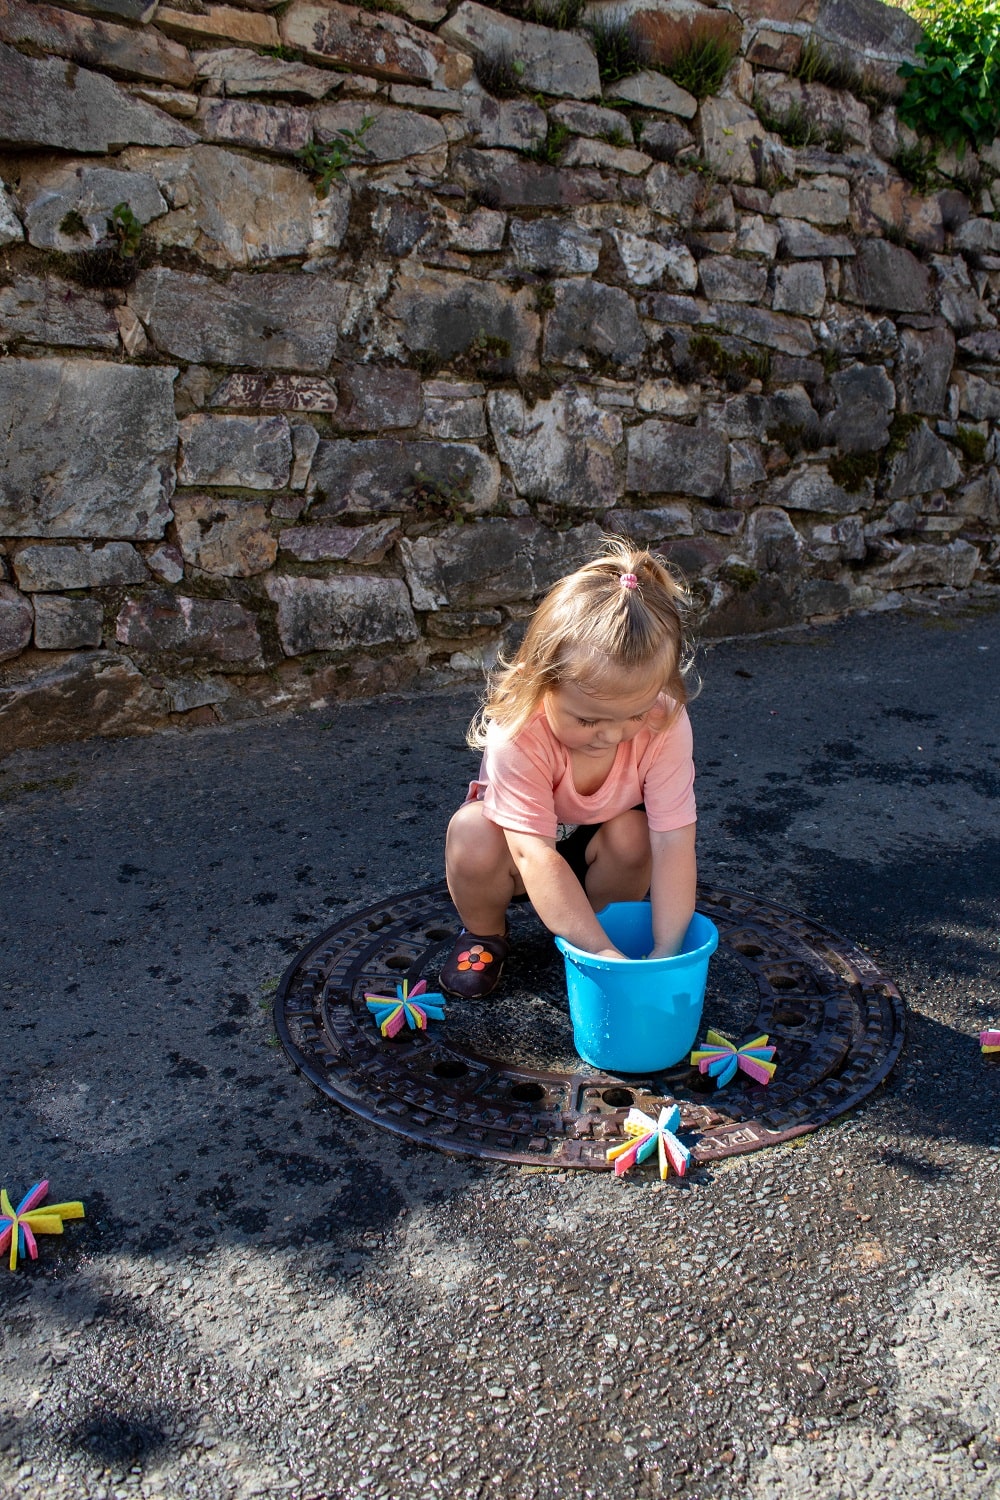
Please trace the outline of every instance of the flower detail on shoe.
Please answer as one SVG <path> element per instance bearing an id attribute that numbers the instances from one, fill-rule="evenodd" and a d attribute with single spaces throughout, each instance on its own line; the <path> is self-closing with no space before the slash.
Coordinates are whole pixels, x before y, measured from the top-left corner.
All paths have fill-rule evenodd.
<path id="1" fill-rule="evenodd" d="M 461 971 L 469 971 L 482 972 L 487 966 L 495 961 L 494 956 L 482 943 L 476 943 L 458 955 L 456 967 Z"/>
<path id="2" fill-rule="evenodd" d="M 450 953 L 440 967 L 440 986 L 445 993 L 464 999 L 484 999 L 494 990 L 500 978 L 509 949 L 509 929 L 503 935 L 481 936 L 463 929 L 458 936 Z"/>

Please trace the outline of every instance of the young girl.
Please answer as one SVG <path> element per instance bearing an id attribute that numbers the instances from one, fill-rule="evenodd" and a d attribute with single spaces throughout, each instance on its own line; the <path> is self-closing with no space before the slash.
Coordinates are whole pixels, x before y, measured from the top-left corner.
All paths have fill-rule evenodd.
<path id="1" fill-rule="evenodd" d="M 508 951 L 507 905 L 526 895 L 545 926 L 577 947 L 600 956 L 624 957 L 606 937 L 594 913 L 611 901 L 641 900 L 651 892 L 655 958 L 676 953 L 694 910 L 696 876 L 692 744 L 683 673 L 682 587 L 659 559 L 623 540 L 609 539 L 602 555 L 557 583 L 540 604 L 512 661 L 493 673 L 484 706 L 469 730 L 469 744 L 484 751 L 479 777 L 449 824 L 446 851 L 448 888 L 465 927 L 440 971 L 441 988 L 458 997 L 482 998 L 495 989 Z M 575 830 L 558 842 L 559 824 Z"/>

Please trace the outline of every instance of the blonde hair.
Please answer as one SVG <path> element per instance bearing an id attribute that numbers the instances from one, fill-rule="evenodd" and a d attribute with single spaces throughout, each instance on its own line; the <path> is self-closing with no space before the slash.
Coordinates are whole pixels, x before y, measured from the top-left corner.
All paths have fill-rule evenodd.
<path id="1" fill-rule="evenodd" d="M 483 748 L 491 723 L 516 736 L 536 711 L 545 693 L 563 682 L 600 684 L 618 672 L 662 669 L 661 689 L 674 701 L 676 713 L 689 699 L 684 677 L 691 663 L 685 644 L 684 615 L 688 597 L 684 587 L 661 558 L 621 537 L 607 537 L 601 554 L 554 585 L 540 603 L 516 652 L 509 660 L 501 657 L 490 677 L 484 702 L 469 728 L 468 742 L 472 748 Z"/>

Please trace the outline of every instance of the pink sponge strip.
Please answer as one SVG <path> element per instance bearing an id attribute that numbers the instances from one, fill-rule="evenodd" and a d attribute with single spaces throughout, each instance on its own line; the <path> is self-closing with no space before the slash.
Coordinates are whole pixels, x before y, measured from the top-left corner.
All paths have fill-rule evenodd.
<path id="1" fill-rule="evenodd" d="M 980 1043 L 983 1053 L 987 1055 L 1000 1053 L 1000 1030 L 987 1029 L 980 1034 Z"/>

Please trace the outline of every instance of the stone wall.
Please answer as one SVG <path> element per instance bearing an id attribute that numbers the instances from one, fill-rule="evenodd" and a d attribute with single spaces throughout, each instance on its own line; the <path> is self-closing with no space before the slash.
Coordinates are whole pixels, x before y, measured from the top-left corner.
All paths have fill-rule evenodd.
<path id="1" fill-rule="evenodd" d="M 698 101 L 653 67 L 602 90 L 592 39 L 471 3 L 402 0 L 386 12 L 311 0 L 157 4 L 157 0 L 0 1 L 0 746 L 230 718 L 479 671 L 549 583 L 590 552 L 604 528 L 623 530 L 668 552 L 693 580 L 708 635 L 765 628 L 996 583 L 1000 510 L 996 425 L 1000 417 L 1000 223 L 994 210 L 1000 149 L 941 158 L 922 195 L 897 170 L 920 160 L 890 101 L 918 33 L 905 15 L 869 0 L 736 0 L 712 9 L 687 0 L 615 0 L 663 62 L 691 35 L 727 35 L 740 47 L 720 94 Z M 317 184 L 297 153 L 338 143 L 352 164 Z M 800 77 L 804 43 L 842 65 L 840 90 Z M 496 99 L 477 81 L 485 63 L 514 76 L 515 96 Z M 792 149 L 790 121 L 812 142 Z"/>

